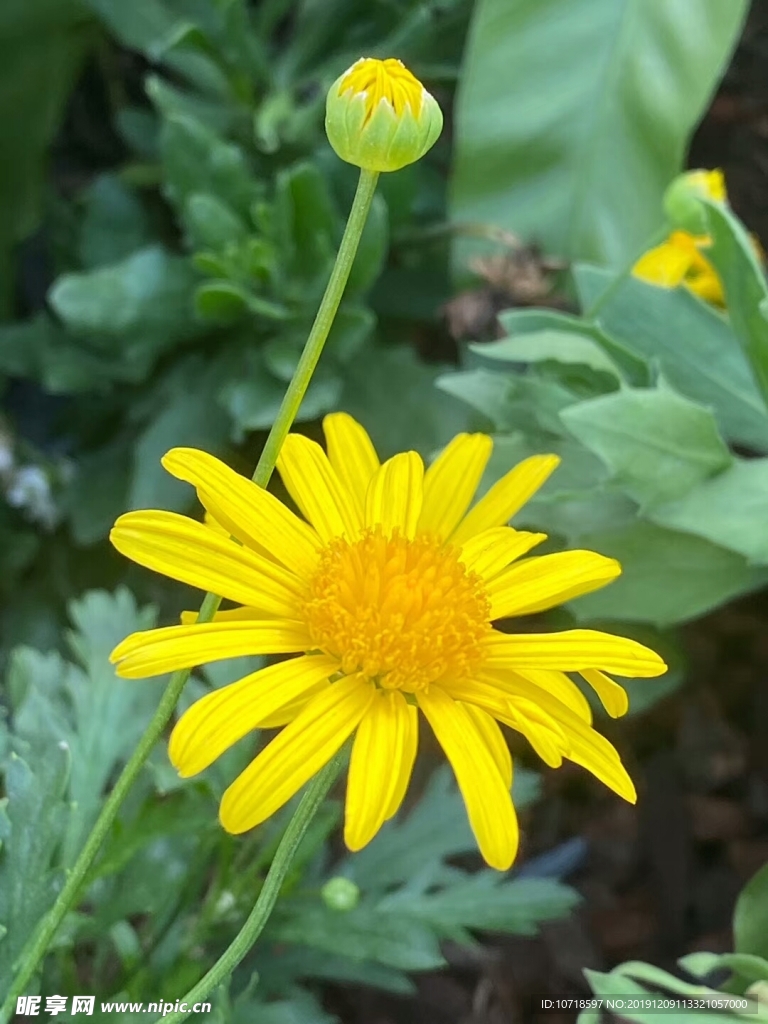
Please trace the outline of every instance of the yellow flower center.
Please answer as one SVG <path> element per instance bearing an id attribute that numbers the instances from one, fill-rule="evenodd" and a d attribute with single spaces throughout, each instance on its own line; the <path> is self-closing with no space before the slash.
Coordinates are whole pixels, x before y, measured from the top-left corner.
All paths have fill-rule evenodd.
<path id="1" fill-rule="evenodd" d="M 326 545 L 310 584 L 306 613 L 310 634 L 316 647 L 339 659 L 341 670 L 347 674 L 360 672 L 384 688 L 416 692 L 443 678 L 462 679 L 469 677 L 482 658 L 481 640 L 490 633 L 490 604 L 480 577 L 460 563 L 457 550 L 425 535 L 410 540 L 395 532 L 387 538 L 377 526 L 352 543 L 340 537 Z"/>
<path id="2" fill-rule="evenodd" d="M 363 58 L 355 63 L 341 79 L 338 91 L 339 96 L 351 89 L 356 94 L 364 94 L 366 107 L 366 123 L 370 120 L 382 99 L 386 99 L 400 118 L 408 107 L 417 118 L 421 110 L 424 89 L 422 85 L 400 61 L 395 59 L 380 60 L 369 58 Z"/>

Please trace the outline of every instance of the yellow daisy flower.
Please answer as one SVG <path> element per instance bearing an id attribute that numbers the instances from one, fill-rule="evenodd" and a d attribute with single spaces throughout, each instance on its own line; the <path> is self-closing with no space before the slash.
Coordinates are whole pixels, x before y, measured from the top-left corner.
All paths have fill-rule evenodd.
<path id="1" fill-rule="evenodd" d="M 194 486 L 216 529 L 169 511 L 139 511 L 120 516 L 110 536 L 117 550 L 144 566 L 236 602 L 240 607 L 218 613 L 212 623 L 195 624 L 195 613 L 184 614 L 182 624 L 132 634 L 111 654 L 120 676 L 137 679 L 240 655 L 295 654 L 201 698 L 181 716 L 170 738 L 169 755 L 182 777 L 197 774 L 252 729 L 285 726 L 224 793 L 219 814 L 225 830 L 239 834 L 263 822 L 296 793 L 354 734 L 346 796 L 345 843 L 360 850 L 399 809 L 408 785 L 417 748 L 418 710 L 423 713 L 452 765 L 481 852 L 491 867 L 507 869 L 517 853 L 518 829 L 511 797 L 512 761 L 498 722 L 521 732 L 548 765 L 559 766 L 564 756 L 583 766 L 627 800 L 635 801 L 635 789 L 613 746 L 591 727 L 590 705 L 566 672 L 580 672 L 614 717 L 627 711 L 627 693 L 609 676 L 652 677 L 667 669 L 659 655 L 633 641 L 584 628 L 549 634 L 508 634 L 494 628 L 493 621 L 541 611 L 607 584 L 621 572 L 618 562 L 587 550 L 521 558 L 546 537 L 505 525 L 557 467 L 556 455 L 533 456 L 516 466 L 470 508 L 493 445 L 483 434 L 459 434 L 426 471 L 416 452 L 401 453 L 381 464 L 366 431 L 348 415 L 338 412 L 323 420 L 328 452 L 301 434 L 286 437 L 277 466 L 303 520 L 270 494 L 201 450 L 177 448 L 162 459 L 166 470 Z"/>
<path id="2" fill-rule="evenodd" d="M 716 271 L 702 251 L 712 243 L 707 235 L 694 235 L 686 231 L 679 230 L 671 233 L 665 242 L 643 254 L 633 268 L 634 276 L 660 287 L 673 288 L 682 285 L 707 302 L 721 307 L 725 302 L 722 284 Z"/>

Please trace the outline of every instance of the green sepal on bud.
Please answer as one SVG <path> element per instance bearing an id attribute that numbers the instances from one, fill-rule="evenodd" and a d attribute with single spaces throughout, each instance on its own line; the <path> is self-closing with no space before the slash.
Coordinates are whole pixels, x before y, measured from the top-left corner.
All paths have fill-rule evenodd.
<path id="1" fill-rule="evenodd" d="M 354 882 L 342 876 L 337 876 L 332 878 L 324 884 L 321 890 L 321 896 L 326 905 L 333 910 L 345 912 L 354 909 L 358 904 L 360 897 L 360 890 Z"/>
<path id="2" fill-rule="evenodd" d="M 665 193 L 663 202 L 665 214 L 672 227 L 687 231 L 694 235 L 706 235 L 708 231 L 706 212 L 700 199 L 708 199 L 724 203 L 728 201 L 722 170 L 697 170 L 685 172 L 672 181 Z"/>
<path id="3" fill-rule="evenodd" d="M 332 147 L 343 160 L 368 171 L 377 172 L 394 172 L 420 159 L 433 145 L 441 133 L 443 122 L 442 112 L 436 100 L 400 61 L 393 59 L 381 60 L 364 58 L 358 61 L 336 80 L 328 92 L 326 107 L 326 132 Z"/>

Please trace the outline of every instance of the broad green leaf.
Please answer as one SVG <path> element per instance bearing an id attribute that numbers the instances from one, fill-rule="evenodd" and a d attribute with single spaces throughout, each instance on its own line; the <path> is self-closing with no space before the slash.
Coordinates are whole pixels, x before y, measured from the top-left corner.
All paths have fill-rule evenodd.
<path id="1" fill-rule="evenodd" d="M 335 239 L 339 216 L 326 181 L 316 164 L 306 162 L 279 173 L 276 184 L 275 215 L 275 228 L 286 262 L 299 277 L 313 279 L 329 270 L 335 254 Z"/>
<path id="2" fill-rule="evenodd" d="M 720 436 L 715 418 L 710 411 L 665 386 L 652 389 L 626 389 L 576 404 L 565 409 L 559 414 L 569 431 L 607 464 L 628 494 L 643 507 L 686 494 L 692 487 L 728 467 L 732 460 L 727 447 Z"/>
<path id="3" fill-rule="evenodd" d="M 101 265 L 117 263 L 151 242 L 151 234 L 148 217 L 136 193 L 113 174 L 102 174 L 87 189 L 82 197 L 84 213 L 78 248 L 79 255 L 84 267 L 91 269 Z"/>
<path id="4" fill-rule="evenodd" d="M 50 304 L 72 332 L 87 339 L 87 344 L 98 353 L 120 360 L 130 367 L 135 379 L 141 380 L 160 356 L 183 340 L 193 337 L 201 331 L 192 314 L 191 299 L 196 276 L 186 260 L 169 254 L 159 246 L 154 245 L 137 251 L 121 262 L 80 274 L 67 274 L 60 276 L 49 293 Z"/>
<path id="5" fill-rule="evenodd" d="M 573 333 L 591 338 L 610 358 L 621 370 L 630 383 L 637 385 L 645 385 L 649 384 L 647 363 L 626 347 L 607 335 L 595 324 L 572 314 L 550 309 L 525 308 L 501 311 L 497 319 L 510 336 L 545 331 L 553 331 L 561 333 Z"/>
<path id="6" fill-rule="evenodd" d="M 768 459 L 736 459 L 728 469 L 711 479 L 705 480 L 676 501 L 654 507 L 648 515 L 659 525 L 697 535 L 745 556 L 750 562 L 762 565 L 768 562 Z"/>
<path id="7" fill-rule="evenodd" d="M 370 960 L 402 970 L 431 970 L 445 965 L 437 940 L 432 930 L 417 920 L 405 917 L 398 913 L 388 913 L 366 905 L 361 905 L 347 912 L 333 911 L 318 899 L 303 899 L 287 902 L 278 907 L 268 927 L 268 933 L 271 940 L 306 945 L 355 959 Z"/>
<path id="8" fill-rule="evenodd" d="M 689 954 L 678 961 L 679 965 L 695 977 L 704 979 L 715 971 L 725 967 L 739 976 L 744 981 L 745 985 L 760 981 L 768 981 L 768 961 L 762 957 L 748 953 L 734 953 L 718 954 L 703 951 Z"/>
<path id="9" fill-rule="evenodd" d="M 679 0 L 672 4 L 665 0 L 479 0 L 475 7 L 462 73 L 456 115 L 455 164 L 452 191 L 452 219 L 497 225 L 542 244 L 547 252 L 622 266 L 635 256 L 662 221 L 662 198 L 665 187 L 681 169 L 689 138 L 706 108 L 741 31 L 747 0 Z"/>
<path id="10" fill-rule="evenodd" d="M 7 314 L 13 283 L 10 265 L 11 248 L 37 228 L 42 211 L 48 150 L 59 128 L 65 105 L 87 51 L 95 42 L 94 23 L 89 11 L 77 0 L 4 0 L 0 9 L 0 143 L 4 157 L 0 165 L 0 313 Z"/>
<path id="11" fill-rule="evenodd" d="M 444 373 L 436 379 L 437 388 L 471 406 L 500 431 L 517 430 L 528 432 L 536 428 L 554 434 L 565 434 L 559 415 L 562 410 L 576 401 L 578 397 L 558 383 L 513 373 L 481 369 Z"/>
<path id="12" fill-rule="evenodd" d="M 738 595 L 754 590 L 768 582 L 768 571 L 751 568 L 743 557 L 698 537 L 665 529 L 648 522 L 639 521 L 625 529 L 582 535 L 580 541 L 585 547 L 618 559 L 623 569 L 622 576 L 608 587 L 580 598 L 570 606 L 580 620 L 599 618 L 653 623 L 662 627 L 692 619 Z"/>
<path id="13" fill-rule="evenodd" d="M 197 192 L 188 195 L 184 203 L 183 218 L 192 247 L 197 249 L 204 248 L 220 249 L 231 243 L 243 240 L 247 234 L 246 224 L 230 206 L 220 198 L 209 193 Z"/>
<path id="14" fill-rule="evenodd" d="M 487 359 L 508 363 L 536 363 L 550 361 L 587 366 L 593 370 L 610 376 L 621 382 L 623 378 L 620 369 L 599 345 L 585 334 L 553 329 L 543 329 L 526 333 L 518 333 L 491 343 L 475 344 L 469 346 L 472 351 Z"/>
<path id="15" fill-rule="evenodd" d="M 382 272 L 387 256 L 389 241 L 389 217 L 387 203 L 381 194 L 377 192 L 374 196 L 355 257 L 345 291 L 347 297 L 368 291 Z"/>
<path id="16" fill-rule="evenodd" d="M 644 359 L 657 362 L 666 380 L 683 395 L 713 409 L 724 438 L 768 452 L 768 414 L 745 357 L 733 332 L 723 317 L 711 307 L 700 301 L 686 289 L 666 289 L 629 277 L 612 295 L 599 312 L 598 323 L 606 334 Z M 574 268 L 582 306 L 589 307 L 613 280 L 613 275 L 594 267 L 583 265 Z"/>
<path id="17" fill-rule="evenodd" d="M 740 954 L 750 954 L 768 960 L 768 865 L 764 865 L 750 880 L 739 895 L 734 912 L 733 925 L 735 951 Z"/>
<path id="18" fill-rule="evenodd" d="M 378 907 L 426 922 L 443 937 L 454 937 L 458 930 L 472 929 L 531 935 L 536 933 L 541 922 L 567 915 L 580 901 L 579 895 L 571 888 L 551 879 L 521 879 L 508 881 L 496 871 L 479 871 L 438 891 L 416 895 L 406 889 L 384 898 Z"/>
<path id="19" fill-rule="evenodd" d="M 4 996 L 11 979 L 11 968 L 40 919 L 53 903 L 60 887 L 61 878 L 56 866 L 56 857 L 67 823 L 68 809 L 64 802 L 71 758 L 66 743 L 49 740 L 46 744 L 14 741 L 19 750 L 10 752 L 2 767 L 5 796 L 0 807 L 0 997 Z"/>
<path id="20" fill-rule="evenodd" d="M 713 241 L 712 247 L 707 250 L 707 255 L 717 270 L 723 285 L 730 324 L 748 356 L 756 380 L 763 394 L 764 401 L 768 401 L 768 285 L 766 271 L 756 250 L 755 243 L 739 220 L 724 205 L 705 200 L 710 231 Z"/>

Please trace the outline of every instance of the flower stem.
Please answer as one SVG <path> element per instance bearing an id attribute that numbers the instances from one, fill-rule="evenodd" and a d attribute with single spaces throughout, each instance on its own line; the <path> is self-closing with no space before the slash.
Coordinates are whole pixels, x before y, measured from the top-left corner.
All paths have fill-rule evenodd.
<path id="1" fill-rule="evenodd" d="M 74 865 L 68 873 L 62 890 L 19 958 L 16 976 L 0 1012 L 0 1024 L 6 1024 L 14 1012 L 17 997 L 25 992 L 62 920 L 77 898 L 91 866 L 129 790 L 168 722 L 190 674 L 190 668 L 174 672 L 146 730 L 106 800 L 89 836 Z M 378 173 L 361 170 L 356 192 L 334 266 L 314 322 L 295 372 L 284 397 L 252 477 L 259 486 L 266 487 L 274 470 L 281 446 L 294 421 L 331 328 L 351 270 L 376 187 Z M 210 622 L 221 604 L 221 597 L 208 593 L 203 600 L 197 622 Z M 260 895 L 251 917 L 262 903 Z M 273 904 L 274 898 L 267 908 L 267 916 Z"/>
<path id="2" fill-rule="evenodd" d="M 189 1008 L 157 1019 L 166 1024 L 178 1024 L 192 1014 L 194 1005 L 204 1000 L 220 984 L 226 981 L 250 950 L 267 923 L 295 854 L 316 813 L 339 774 L 344 761 L 343 749 L 311 780 L 281 839 L 258 897 L 242 928 L 230 945 L 203 978 L 181 998 L 181 1002 Z"/>

